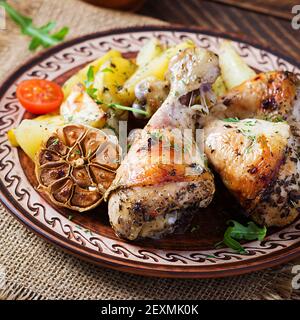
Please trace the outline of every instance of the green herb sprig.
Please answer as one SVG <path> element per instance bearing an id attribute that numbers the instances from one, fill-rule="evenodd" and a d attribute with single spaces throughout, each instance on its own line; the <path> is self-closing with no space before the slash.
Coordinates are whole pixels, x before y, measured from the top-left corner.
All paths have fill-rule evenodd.
<path id="1" fill-rule="evenodd" d="M 32 38 L 32 39 L 29 45 L 29 50 L 34 51 L 41 46 L 45 48 L 55 45 L 62 41 L 69 32 L 69 28 L 65 27 L 61 28 L 58 32 L 51 34 L 49 33 L 56 27 L 56 22 L 52 21 L 43 26 L 39 27 L 34 26 L 31 18 L 23 15 L 18 12 L 10 5 L 6 1 L 0 0 L 0 6 L 4 8 L 10 17 L 20 28 L 22 33 Z"/>
<path id="2" fill-rule="evenodd" d="M 217 249 L 219 247 L 226 246 L 242 254 L 246 254 L 248 253 L 245 249 L 239 242 L 238 240 L 257 240 L 261 241 L 265 238 L 267 230 L 265 226 L 261 228 L 257 226 L 254 222 L 248 222 L 247 227 L 234 220 L 230 220 L 226 223 L 230 225 L 225 232 L 224 239 L 220 242 L 216 244 Z"/>

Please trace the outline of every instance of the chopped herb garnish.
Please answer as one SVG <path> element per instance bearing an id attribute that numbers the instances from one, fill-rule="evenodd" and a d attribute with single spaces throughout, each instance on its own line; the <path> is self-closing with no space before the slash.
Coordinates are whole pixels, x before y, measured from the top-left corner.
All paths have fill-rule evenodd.
<path id="1" fill-rule="evenodd" d="M 71 221 L 73 218 L 72 214 L 71 216 L 70 214 L 68 217 L 68 221 L 69 219 Z"/>
<path id="2" fill-rule="evenodd" d="M 156 141 L 162 141 L 163 137 L 163 136 L 162 132 L 158 131 L 153 131 L 155 132 L 151 132 L 150 135 L 151 140 Z"/>
<path id="3" fill-rule="evenodd" d="M 239 122 L 240 120 L 236 117 L 234 118 L 226 118 L 222 120 L 225 122 Z"/>
<path id="4" fill-rule="evenodd" d="M 104 73 L 109 72 L 114 73 L 114 70 L 110 68 L 104 68 L 104 69 L 100 71 Z"/>
<path id="5" fill-rule="evenodd" d="M 37 49 L 37 48 L 41 46 L 45 48 L 52 46 L 57 44 L 65 38 L 69 31 L 69 27 L 64 27 L 57 32 L 52 34 L 49 33 L 56 27 L 56 22 L 51 21 L 43 26 L 39 27 L 34 26 L 30 17 L 24 16 L 18 12 L 10 5 L 5 1 L 0 0 L 0 4 L 6 11 L 13 21 L 21 28 L 21 32 L 25 35 L 30 36 L 32 39 L 29 46 L 29 50 L 33 51 Z"/>
<path id="6" fill-rule="evenodd" d="M 250 141 L 250 142 L 246 149 L 246 153 L 249 153 L 254 144 L 256 140 L 256 136 L 252 135 L 246 135 L 247 137 Z"/>
<path id="7" fill-rule="evenodd" d="M 59 139 L 57 138 L 53 140 L 52 145 L 57 145 L 59 143 Z"/>
<path id="8" fill-rule="evenodd" d="M 75 154 L 81 155 L 81 151 L 78 149 L 77 149 L 73 152 L 75 152 Z"/>
<path id="9" fill-rule="evenodd" d="M 255 126 L 255 125 L 257 122 L 257 120 L 249 120 L 243 123 L 245 126 Z"/>
<path id="10" fill-rule="evenodd" d="M 265 226 L 261 228 L 257 226 L 254 222 L 248 222 L 247 227 L 233 220 L 230 220 L 226 223 L 230 225 L 225 232 L 223 241 L 216 244 L 216 247 L 221 247 L 225 245 L 226 246 L 240 253 L 244 254 L 248 253 L 242 245 L 237 240 L 257 240 L 261 241 L 265 238 L 267 230 Z"/>
<path id="11" fill-rule="evenodd" d="M 280 122 L 284 122 L 286 121 L 283 116 L 279 114 L 276 114 L 265 118 L 266 121 L 274 122 L 276 123 Z"/>
<path id="12" fill-rule="evenodd" d="M 67 118 L 67 122 L 69 122 L 69 123 L 73 121 L 74 116 L 72 115 L 71 115 Z"/>

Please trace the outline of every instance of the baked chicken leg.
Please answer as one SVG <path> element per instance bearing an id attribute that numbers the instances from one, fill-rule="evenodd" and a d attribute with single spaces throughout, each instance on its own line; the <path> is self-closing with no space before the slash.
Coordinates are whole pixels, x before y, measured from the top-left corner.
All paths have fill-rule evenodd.
<path id="1" fill-rule="evenodd" d="M 220 175 L 227 188 L 234 194 L 251 218 L 258 223 L 267 226 L 284 226 L 292 222 L 300 214 L 300 103 L 300 93 L 298 81 L 295 75 L 285 72 L 269 72 L 257 75 L 254 79 L 245 82 L 232 90 L 220 100 L 227 106 L 217 106 L 218 112 L 215 112 L 219 119 L 208 121 L 205 127 L 205 149 L 209 162 Z"/>
<path id="2" fill-rule="evenodd" d="M 219 74 L 218 60 L 215 54 L 202 49 L 194 48 L 182 52 L 170 62 L 169 73 L 171 87 L 170 94 L 146 126 L 136 137 L 127 155 L 119 168 L 115 179 L 111 187 L 107 192 L 109 216 L 111 224 L 117 234 L 122 237 L 133 240 L 139 237 L 159 237 L 165 234 L 173 232 L 177 225 L 186 221 L 195 209 L 208 206 L 212 199 L 215 190 L 213 176 L 205 164 L 203 153 L 199 149 L 194 138 L 198 112 L 183 103 L 187 94 L 197 89 L 204 83 L 213 83 Z M 190 129 L 192 133 L 189 137 L 183 136 L 184 129 Z M 182 138 L 185 139 L 183 148 Z"/>

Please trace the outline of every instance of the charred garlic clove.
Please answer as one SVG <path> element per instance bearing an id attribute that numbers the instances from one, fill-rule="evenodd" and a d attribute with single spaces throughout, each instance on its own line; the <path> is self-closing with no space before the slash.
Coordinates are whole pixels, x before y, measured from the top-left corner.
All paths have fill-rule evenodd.
<path id="1" fill-rule="evenodd" d="M 102 200 L 105 192 L 112 182 L 115 176 L 115 172 L 119 165 L 119 158 L 120 150 L 115 140 L 102 131 L 87 126 L 71 124 L 60 128 L 52 134 L 37 154 L 36 165 L 36 174 L 39 184 L 38 188 L 48 196 L 53 203 L 59 206 L 82 212 L 96 207 Z"/>

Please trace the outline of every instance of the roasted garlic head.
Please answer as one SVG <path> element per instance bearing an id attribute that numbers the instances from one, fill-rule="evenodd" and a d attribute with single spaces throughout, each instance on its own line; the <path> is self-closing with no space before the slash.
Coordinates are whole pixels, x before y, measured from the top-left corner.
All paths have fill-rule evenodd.
<path id="1" fill-rule="evenodd" d="M 36 156 L 36 174 L 39 184 L 38 189 L 46 194 L 52 202 L 56 205 L 81 212 L 89 210 L 99 205 L 103 198 L 105 192 L 112 182 L 115 176 L 115 172 L 119 165 L 119 156 L 120 152 L 116 139 L 102 131 L 84 125 L 70 124 L 60 128 L 50 136 L 48 140 L 44 143 Z"/>

